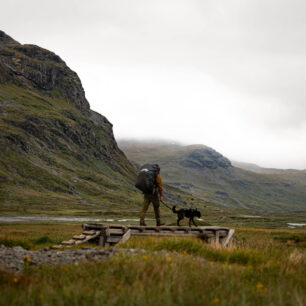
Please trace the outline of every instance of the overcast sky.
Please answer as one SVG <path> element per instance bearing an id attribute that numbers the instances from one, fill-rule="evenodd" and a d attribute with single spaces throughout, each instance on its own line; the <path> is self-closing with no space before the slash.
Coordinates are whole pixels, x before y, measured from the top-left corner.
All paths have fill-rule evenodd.
<path id="1" fill-rule="evenodd" d="M 117 138 L 170 139 L 189 144 L 206 144 L 231 159 L 255 163 L 265 167 L 306 169 L 306 1 L 292 0 L 222 0 L 160 0 L 92 0 L 88 1 L 74 0 L 54 0 L 50 1 L 32 0 L 11 0 L 1 4 L 1 29 L 21 43 L 32 43 L 48 49 L 58 54 L 80 77 L 92 109 L 106 116 L 114 124 L 114 133 Z"/>

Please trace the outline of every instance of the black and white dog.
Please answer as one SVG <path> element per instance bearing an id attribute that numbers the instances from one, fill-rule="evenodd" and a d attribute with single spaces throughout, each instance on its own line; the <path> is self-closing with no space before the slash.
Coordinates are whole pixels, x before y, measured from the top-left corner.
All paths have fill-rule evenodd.
<path id="1" fill-rule="evenodd" d="M 189 218 L 189 227 L 191 227 L 191 222 L 196 226 L 197 226 L 195 222 L 194 221 L 194 217 L 196 217 L 200 218 L 201 216 L 201 212 L 196 209 L 188 208 L 189 209 L 184 208 L 177 210 L 176 211 L 176 206 L 173 206 L 172 209 L 172 211 L 178 215 L 177 224 L 179 227 L 180 225 L 180 221 L 184 219 L 184 217 Z"/>

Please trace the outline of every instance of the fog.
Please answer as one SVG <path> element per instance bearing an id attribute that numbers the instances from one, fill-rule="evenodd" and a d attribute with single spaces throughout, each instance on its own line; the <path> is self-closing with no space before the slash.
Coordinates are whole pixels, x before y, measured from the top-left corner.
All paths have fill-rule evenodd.
<path id="1" fill-rule="evenodd" d="M 306 57 L 306 2 L 293 0 L 245 1 L 192 0 L 184 1 L 176 0 L 152 1 L 142 0 L 82 1 L 72 0 L 47 2 L 35 0 L 22 1 L 11 0 L 2 4 L 1 29 L 19 42 L 36 44 L 57 53 L 80 76 L 91 108 L 103 114 L 113 123 L 115 136 L 119 138 L 152 139 L 167 139 L 187 144 L 203 144 L 211 147 L 231 159 L 258 164 L 265 167 L 306 169 L 306 163 Z"/>

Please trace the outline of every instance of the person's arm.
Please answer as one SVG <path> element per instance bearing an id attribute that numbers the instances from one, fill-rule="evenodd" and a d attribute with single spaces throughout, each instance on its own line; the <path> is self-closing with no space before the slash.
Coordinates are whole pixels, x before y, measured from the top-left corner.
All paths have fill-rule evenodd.
<path id="1" fill-rule="evenodd" d="M 163 200 L 163 196 L 162 183 L 162 179 L 160 174 L 157 174 L 156 181 L 156 182 L 159 192 L 161 202 Z"/>

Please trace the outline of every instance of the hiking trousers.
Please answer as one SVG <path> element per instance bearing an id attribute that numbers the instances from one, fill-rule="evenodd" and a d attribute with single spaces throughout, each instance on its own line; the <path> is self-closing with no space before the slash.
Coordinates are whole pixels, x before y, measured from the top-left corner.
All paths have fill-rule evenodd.
<path id="1" fill-rule="evenodd" d="M 159 212 L 160 203 L 158 193 L 156 193 L 152 195 L 150 194 L 144 194 L 144 200 L 142 209 L 140 215 L 140 223 L 143 224 L 144 224 L 145 215 L 148 209 L 151 202 L 152 202 L 154 210 L 156 222 L 158 224 L 160 224 L 160 210 Z"/>

